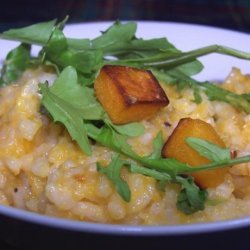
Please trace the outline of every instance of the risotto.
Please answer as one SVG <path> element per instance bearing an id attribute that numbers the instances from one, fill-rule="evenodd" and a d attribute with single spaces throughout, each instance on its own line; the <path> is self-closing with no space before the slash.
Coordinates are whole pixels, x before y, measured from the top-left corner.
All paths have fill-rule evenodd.
<path id="1" fill-rule="evenodd" d="M 178 49 L 165 38 L 159 38 L 146 40 L 136 37 L 137 24 L 133 22 L 124 23 L 116 22 L 94 39 L 85 38 L 79 39 L 65 37 L 63 30 L 67 17 L 60 22 L 54 20 L 17 29 L 11 29 L 0 34 L 0 38 L 21 42 L 17 47 L 9 51 L 1 66 L 0 79 L 0 205 L 11 206 L 36 213 L 82 221 L 101 223 L 138 225 L 181 224 L 223 220 L 250 215 L 250 204 L 250 76 L 243 75 L 239 69 L 234 68 L 225 81 L 219 85 L 208 82 L 200 82 L 191 76 L 202 72 L 203 66 L 196 58 L 212 53 L 218 53 L 249 60 L 250 54 L 245 52 L 219 45 L 213 45 L 184 52 Z M 33 54 L 32 45 L 40 45 L 39 54 Z"/>
<path id="2" fill-rule="evenodd" d="M 164 192 L 158 188 L 156 179 L 136 173 L 132 173 L 126 169 L 122 169 L 122 178 L 126 180 L 131 190 L 131 199 L 128 203 L 121 198 L 108 178 L 96 169 L 97 162 L 106 165 L 110 162 L 112 151 L 96 143 L 91 143 L 92 155 L 88 157 L 71 138 L 63 125 L 53 122 L 48 114 L 41 109 L 41 96 L 38 90 L 38 84 L 47 80 L 52 83 L 55 78 L 54 74 L 41 68 L 26 70 L 17 83 L 0 89 L 0 204 L 14 207 L 52 216 L 92 222 L 123 224 L 175 224 L 222 220 L 250 215 L 250 163 L 245 163 L 236 165 L 230 168 L 223 183 L 214 188 L 208 188 L 208 200 L 205 205 L 205 209 L 189 215 L 185 215 L 176 208 L 177 195 L 180 189 L 179 185 L 167 183 Z M 159 131 L 162 131 L 164 141 L 170 136 L 180 119 L 187 117 L 203 120 L 213 126 L 227 146 L 237 152 L 237 156 L 245 156 L 250 149 L 250 115 L 235 109 L 229 104 L 217 101 L 209 101 L 206 95 L 201 92 L 202 102 L 198 104 L 193 101 L 193 90 L 187 89 L 178 92 L 174 86 L 162 85 L 169 99 L 169 104 L 149 120 L 142 121 L 146 132 L 141 136 L 130 138 L 129 143 L 134 151 L 141 156 L 151 154 L 153 147 L 153 140 Z M 239 69 L 234 68 L 221 87 L 236 93 L 241 94 L 250 92 L 250 76 L 242 75 Z"/>

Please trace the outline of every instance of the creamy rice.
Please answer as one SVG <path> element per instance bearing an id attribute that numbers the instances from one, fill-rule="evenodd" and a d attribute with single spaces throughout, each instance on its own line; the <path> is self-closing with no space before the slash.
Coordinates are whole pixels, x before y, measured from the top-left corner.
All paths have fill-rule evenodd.
<path id="1" fill-rule="evenodd" d="M 108 164 L 110 160 L 112 152 L 98 144 L 92 145 L 93 153 L 91 157 L 86 156 L 71 139 L 64 127 L 51 121 L 49 117 L 40 110 L 40 103 L 41 97 L 38 92 L 38 83 L 46 79 L 52 82 L 55 78 L 54 74 L 39 69 L 26 71 L 17 83 L 0 89 L 0 204 L 16 207 L 38 213 L 93 222 L 125 224 L 168 224 L 191 223 L 205 221 L 214 221 L 250 215 L 250 163 L 242 164 L 232 167 L 227 174 L 224 182 L 216 188 L 208 190 L 209 198 L 205 210 L 197 212 L 191 215 L 185 215 L 176 209 L 176 202 L 179 186 L 174 184 L 167 184 L 165 193 L 159 190 L 154 179 L 139 174 L 129 173 L 125 168 L 122 172 L 122 176 L 127 181 L 132 193 L 131 201 L 127 203 L 118 195 L 113 185 L 104 175 L 97 172 L 95 163 Z M 140 137 L 128 139 L 134 150 L 141 155 L 148 155 L 152 150 L 152 141 L 160 129 L 163 133 L 165 141 L 181 118 L 189 117 L 203 120 L 213 125 L 228 147 L 237 151 L 238 156 L 246 155 L 250 148 L 250 115 L 239 111 L 228 104 L 216 101 L 211 102 L 203 95 L 203 102 L 199 104 L 193 103 L 193 90 L 185 90 L 178 93 L 173 86 L 163 86 L 171 103 L 148 121 L 142 121 L 147 131 Z M 233 69 L 222 87 L 239 94 L 250 92 L 250 77 L 242 75 L 239 69 Z"/>

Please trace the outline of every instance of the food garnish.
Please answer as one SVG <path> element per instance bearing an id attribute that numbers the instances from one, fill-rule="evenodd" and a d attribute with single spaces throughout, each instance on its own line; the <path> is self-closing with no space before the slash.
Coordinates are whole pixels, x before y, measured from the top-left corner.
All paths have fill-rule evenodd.
<path id="1" fill-rule="evenodd" d="M 219 86 L 209 82 L 199 82 L 191 77 L 203 70 L 203 65 L 196 58 L 212 53 L 218 53 L 250 60 L 250 54 L 222 46 L 214 45 L 186 52 L 182 52 L 164 38 L 146 40 L 136 37 L 136 23 L 132 22 L 126 23 L 116 22 L 98 37 L 94 39 L 81 39 L 67 38 L 63 32 L 63 28 L 68 18 L 58 23 L 54 20 L 49 22 L 40 23 L 23 28 L 10 30 L 0 34 L 0 38 L 22 42 L 19 46 L 8 53 L 1 72 L 1 86 L 14 83 L 21 75 L 24 70 L 30 67 L 48 66 L 54 69 L 58 76 L 51 86 L 46 82 L 40 83 L 41 103 L 56 122 L 60 122 L 65 126 L 71 136 L 87 156 L 92 154 L 90 139 L 114 151 L 111 161 L 107 166 L 97 163 L 97 170 L 108 177 L 120 195 L 128 203 L 132 197 L 128 183 L 121 176 L 122 169 L 126 168 L 132 172 L 152 177 L 163 185 L 169 182 L 180 184 L 180 190 L 177 201 L 177 208 L 188 215 L 204 208 L 207 197 L 207 192 L 205 188 L 219 184 L 229 166 L 250 161 L 249 155 L 231 159 L 229 150 L 224 144 L 210 125 L 204 122 L 187 120 L 186 125 L 182 129 L 183 121 L 179 124 L 167 143 L 163 142 L 161 130 L 154 139 L 154 148 L 152 153 L 143 157 L 135 153 L 128 141 L 129 137 L 141 136 L 144 132 L 144 128 L 140 120 L 149 118 L 161 108 L 168 104 L 168 100 L 158 83 L 170 85 L 175 85 L 178 90 L 189 88 L 193 89 L 194 95 L 194 102 L 198 103 L 202 102 L 202 93 L 206 94 L 209 99 L 226 102 L 243 112 L 250 113 L 250 98 L 248 94 L 236 94 L 224 89 Z M 145 93 L 138 92 L 138 87 L 133 88 L 131 81 L 136 85 L 139 78 L 144 78 L 141 87 L 145 88 Z M 31 56 L 31 48 L 34 44 L 42 46 L 40 53 L 36 56 Z M 117 81 L 124 91 L 110 90 L 109 86 L 117 86 Z M 149 104 L 143 104 L 144 99 L 150 97 Z M 129 107 L 126 103 L 126 96 L 130 96 Z M 205 171 L 210 171 L 211 175 L 205 177 Z M 191 160 L 189 155 L 191 151 L 194 156 Z M 146 79 L 150 79 L 150 83 L 144 84 Z M 111 97 L 117 105 L 110 102 Z M 181 152 L 187 156 L 185 161 Z M 135 89 L 136 94 L 132 93 Z"/>

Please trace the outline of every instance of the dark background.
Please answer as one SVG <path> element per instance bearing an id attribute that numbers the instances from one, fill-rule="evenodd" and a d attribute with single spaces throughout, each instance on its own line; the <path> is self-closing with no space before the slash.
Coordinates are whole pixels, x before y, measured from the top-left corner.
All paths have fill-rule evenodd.
<path id="1" fill-rule="evenodd" d="M 113 20 L 144 20 L 165 21 L 180 22 L 207 25 L 230 29 L 250 33 L 250 0 L 158 0 L 68 0 L 3 0 L 0 6 L 0 32 L 10 28 L 23 26 L 38 22 L 45 21 L 56 18 L 63 19 L 68 13 L 70 16 L 69 22 L 73 23 L 80 22 L 91 22 Z M 0 250 L 15 249 L 20 249 L 11 246 L 0 239 Z M 243 250 L 243 244 L 246 245 L 246 241 L 238 248 Z"/>
<path id="2" fill-rule="evenodd" d="M 110 20 L 151 20 L 166 21 L 183 22 L 208 25 L 231 29 L 246 32 L 250 32 L 250 0 L 6 0 L 1 1 L 0 12 L 0 31 L 13 27 L 22 26 L 36 22 L 45 21 L 56 18 L 63 19 L 68 13 L 70 16 L 70 22 L 86 22 Z"/>

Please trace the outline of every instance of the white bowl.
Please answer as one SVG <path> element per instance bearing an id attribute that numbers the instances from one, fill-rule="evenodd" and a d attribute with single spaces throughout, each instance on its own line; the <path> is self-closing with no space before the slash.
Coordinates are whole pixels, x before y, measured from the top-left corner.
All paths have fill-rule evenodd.
<path id="1" fill-rule="evenodd" d="M 98 247 L 113 249 L 133 249 L 137 243 L 144 249 L 167 249 L 171 242 L 171 249 L 215 249 L 219 246 L 228 246 L 228 250 L 237 240 L 238 248 L 241 249 L 249 242 L 247 236 L 250 232 L 250 217 L 246 217 L 237 219 L 208 223 L 204 223 L 184 225 L 148 226 L 114 225 L 97 224 L 51 217 L 0 205 L 0 237 L 13 244 L 27 248 L 36 249 L 71 249 L 85 247 L 81 249 L 94 249 Z M 208 45 L 219 44 L 239 49 L 244 51 L 250 51 L 250 35 L 233 31 L 210 27 L 197 25 L 160 22 L 138 22 L 138 31 L 137 36 L 145 38 L 165 37 L 178 48 L 185 51 Z M 200 58 L 205 66 L 205 70 L 195 78 L 202 80 L 223 80 L 231 70 L 232 66 L 239 67 L 245 73 L 250 73 L 250 62 L 248 62 L 231 57 L 216 54 Z M 93 23 L 68 25 L 65 30 L 66 34 L 71 37 L 88 37 L 92 38 L 98 35 L 99 31 L 105 30 L 112 23 L 107 22 L 103 23 Z M 11 42 L 0 40 L 0 59 L 4 58 L 8 50 L 17 45 L 15 42 Z M 33 52 L 36 53 L 37 47 Z"/>

